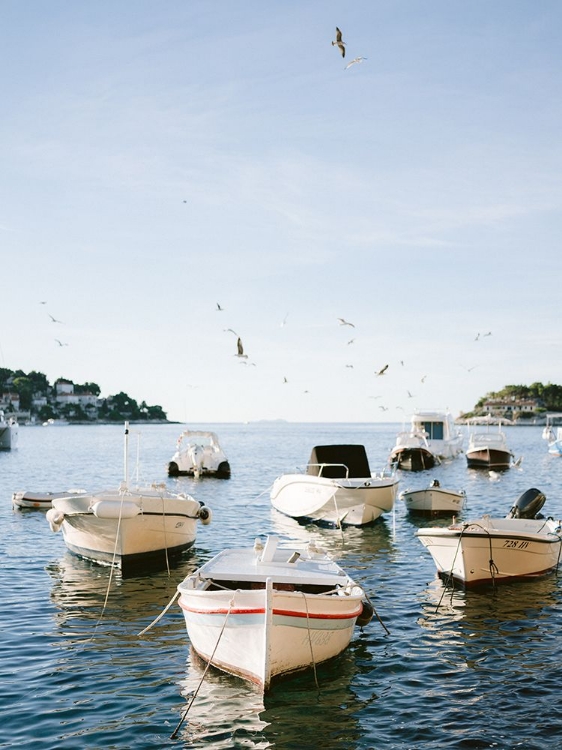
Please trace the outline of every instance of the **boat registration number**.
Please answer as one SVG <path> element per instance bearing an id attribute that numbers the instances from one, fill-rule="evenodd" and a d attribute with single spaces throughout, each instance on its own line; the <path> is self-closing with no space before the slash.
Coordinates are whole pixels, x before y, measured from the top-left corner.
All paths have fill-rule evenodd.
<path id="1" fill-rule="evenodd" d="M 529 541 L 515 540 L 508 540 L 510 539 L 504 541 L 503 547 L 506 548 L 522 549 L 526 549 L 529 545 Z"/>

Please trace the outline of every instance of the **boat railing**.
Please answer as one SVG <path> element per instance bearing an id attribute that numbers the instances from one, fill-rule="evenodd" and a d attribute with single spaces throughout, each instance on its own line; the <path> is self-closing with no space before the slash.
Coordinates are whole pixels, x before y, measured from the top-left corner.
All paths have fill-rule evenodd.
<path id="1" fill-rule="evenodd" d="M 307 463 L 307 469 L 311 467 L 319 467 L 318 476 L 322 476 L 323 470 L 329 467 L 336 467 L 345 469 L 345 479 L 349 479 L 349 469 L 346 464 L 340 463 Z"/>

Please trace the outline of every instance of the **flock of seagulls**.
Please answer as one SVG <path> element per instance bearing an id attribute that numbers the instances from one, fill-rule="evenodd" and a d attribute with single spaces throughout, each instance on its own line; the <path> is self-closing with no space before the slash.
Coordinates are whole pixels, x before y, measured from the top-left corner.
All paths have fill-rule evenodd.
<path id="1" fill-rule="evenodd" d="M 47 315 L 52 323 L 65 325 L 63 321 L 56 318 L 51 314 L 47 312 Z M 53 338 L 59 347 L 64 347 L 70 345 L 68 343 L 64 342 L 57 338 Z M 46 305 L 48 302 L 43 300 L 38 303 L 41 305 Z"/>

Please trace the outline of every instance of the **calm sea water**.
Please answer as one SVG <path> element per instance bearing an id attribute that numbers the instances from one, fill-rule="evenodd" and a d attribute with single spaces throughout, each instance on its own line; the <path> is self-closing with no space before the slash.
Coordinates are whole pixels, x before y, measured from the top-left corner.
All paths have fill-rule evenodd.
<path id="1" fill-rule="evenodd" d="M 123 426 L 20 427 L 20 449 L 0 454 L 0 517 L 2 589 L 0 600 L 0 747 L 34 748 L 254 748 L 348 750 L 368 748 L 555 748 L 562 742 L 562 615 L 562 583 L 558 576 L 478 591 L 452 590 L 436 578 L 433 562 L 413 533 L 428 521 L 409 517 L 402 506 L 370 527 L 340 531 L 300 525 L 271 509 L 268 490 L 276 476 L 305 464 L 314 443 L 357 442 L 365 444 L 373 470 L 382 469 L 400 425 L 265 424 L 196 426 L 217 431 L 234 472 L 230 480 L 167 479 L 165 468 L 182 427 L 177 425 L 131 427 L 130 474 L 191 493 L 213 509 L 213 523 L 199 527 L 196 545 L 180 566 L 168 572 L 126 579 L 68 554 L 61 534 L 52 534 L 42 511 L 13 511 L 10 494 L 18 489 L 60 491 L 74 486 L 89 489 L 116 487 L 123 477 Z M 292 540 L 316 539 L 367 589 L 389 634 L 374 620 L 355 636 L 345 655 L 318 670 L 319 690 L 309 673 L 278 683 L 264 701 L 249 683 L 212 671 L 201 684 L 202 666 L 190 650 L 183 619 L 177 603 L 143 638 L 136 635 L 159 615 L 174 595 L 178 581 L 225 547 L 251 545 L 256 535 L 273 532 Z M 549 456 L 539 428 L 505 428 L 514 455 L 524 457 L 521 466 L 492 479 L 486 472 L 468 471 L 464 456 L 423 474 L 402 474 L 400 489 L 424 486 L 435 476 L 443 486 L 467 490 L 468 505 L 464 518 L 490 512 L 505 515 L 519 494 L 533 485 L 547 494 L 546 514 L 562 518 L 562 459 Z M 191 694 L 200 689 L 176 740 L 170 739 Z"/>

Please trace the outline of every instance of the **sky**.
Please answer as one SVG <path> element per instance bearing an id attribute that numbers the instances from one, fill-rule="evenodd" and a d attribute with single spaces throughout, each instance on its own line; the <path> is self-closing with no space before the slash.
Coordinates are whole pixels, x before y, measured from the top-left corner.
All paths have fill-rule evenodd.
<path id="1" fill-rule="evenodd" d="M 357 0 L 353 3 L 327 0 L 98 0 L 90 4 L 67 0 L 0 0 L 0 242 L 2 265 L 0 366 L 98 384 L 104 397 L 123 390 L 138 401 L 162 405 L 169 418 L 190 424 L 281 419 L 298 422 L 404 422 L 415 409 L 449 409 L 455 416 L 472 409 L 479 398 L 508 384 L 562 383 L 562 335 L 559 327 L 562 220 L 562 4 L 557 0 Z M 346 57 L 333 44 L 337 27 L 342 30 Z M 248 358 L 236 357 L 238 335 Z"/>

